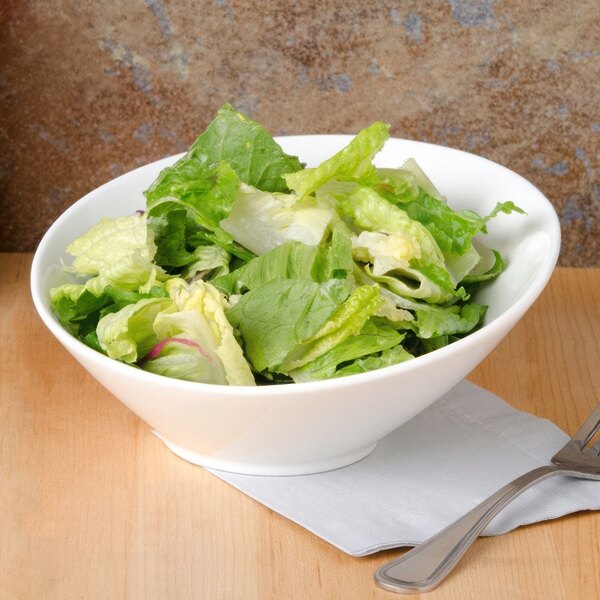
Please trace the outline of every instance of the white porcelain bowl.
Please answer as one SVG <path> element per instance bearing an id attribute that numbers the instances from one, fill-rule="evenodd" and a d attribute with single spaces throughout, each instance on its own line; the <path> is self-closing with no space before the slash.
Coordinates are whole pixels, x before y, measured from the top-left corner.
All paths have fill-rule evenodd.
<path id="1" fill-rule="evenodd" d="M 550 202 L 532 184 L 513 172 L 486 159 L 457 150 L 419 142 L 391 138 L 375 161 L 378 166 L 397 167 L 409 156 L 416 159 L 453 208 L 488 213 L 498 201 L 513 200 L 529 214 L 500 215 L 489 224 L 488 244 L 500 250 L 508 263 L 504 274 L 478 292 L 476 300 L 489 305 L 484 326 L 464 339 L 409 362 L 362 374 L 321 382 L 253 387 L 229 387 L 175 380 L 139 370 L 110 359 L 79 342 L 62 328 L 49 307 L 48 288 L 70 280 L 61 267 L 61 261 L 70 262 L 65 250 L 68 243 L 85 232 L 102 217 L 120 217 L 145 207 L 143 192 L 162 169 L 180 157 L 170 157 L 136 169 L 96 189 L 71 206 L 49 229 L 35 253 L 31 275 L 33 301 L 46 326 L 81 365 L 154 430 L 172 451 L 191 462 L 216 469 L 257 475 L 292 475 L 318 472 L 347 465 L 369 454 L 380 439 L 422 411 L 467 375 L 506 335 L 538 297 L 551 276 L 560 248 L 560 230 L 557 216 Z M 283 149 L 314 166 L 347 144 L 352 136 L 332 135 L 279 137 Z"/>

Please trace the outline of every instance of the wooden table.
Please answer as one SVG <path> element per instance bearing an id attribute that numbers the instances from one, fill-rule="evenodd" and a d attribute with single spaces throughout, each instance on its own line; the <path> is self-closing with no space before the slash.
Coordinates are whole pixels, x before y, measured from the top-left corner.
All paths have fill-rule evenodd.
<path id="1" fill-rule="evenodd" d="M 364 558 L 350 558 L 300 527 L 254 501 L 207 472 L 174 456 L 150 433 L 149 428 L 91 378 L 53 338 L 36 315 L 30 299 L 28 281 L 31 255 L 0 255 L 0 597 L 8 599 L 295 599 L 364 599 L 400 597 L 375 587 L 372 576 L 375 568 L 403 551 L 390 551 Z M 600 399 L 600 270 L 558 269 L 542 297 L 512 333 L 469 378 L 520 408 L 551 420 L 571 434 Z M 501 537 L 481 539 L 449 579 L 427 597 L 450 600 L 528 598 L 591 600 L 600 598 L 600 513 L 583 513 L 522 528 Z"/>

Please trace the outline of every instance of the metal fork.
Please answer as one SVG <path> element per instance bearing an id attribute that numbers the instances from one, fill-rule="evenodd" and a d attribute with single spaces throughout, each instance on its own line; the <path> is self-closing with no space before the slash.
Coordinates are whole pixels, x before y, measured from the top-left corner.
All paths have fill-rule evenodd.
<path id="1" fill-rule="evenodd" d="M 556 475 L 563 475 L 578 478 L 600 480 L 600 441 L 593 446 L 589 443 L 600 427 L 600 406 L 599 404 L 567 444 L 550 459 L 553 464 L 537 468 L 519 477 L 499 490 L 472 510 L 437 534 L 397 559 L 382 566 L 375 573 L 375 579 L 378 585 L 390 591 L 405 593 L 429 591 L 438 585 L 450 572 L 491 520 L 509 503 L 527 489 L 543 480 Z"/>

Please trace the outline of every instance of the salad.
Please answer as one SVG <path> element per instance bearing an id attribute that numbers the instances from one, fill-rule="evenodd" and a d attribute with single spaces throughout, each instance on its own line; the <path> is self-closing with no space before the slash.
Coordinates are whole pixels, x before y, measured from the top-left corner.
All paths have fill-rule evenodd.
<path id="1" fill-rule="evenodd" d="M 49 290 L 52 307 L 62 325 L 85 344 L 112 358 L 153 373 L 196 382 L 226 385 L 249 385 L 319 380 L 360 373 L 403 362 L 446 345 L 474 331 L 481 323 L 487 308 L 471 299 L 477 287 L 500 274 L 505 264 L 499 252 L 488 248 L 480 239 L 488 221 L 499 213 L 524 212 L 510 201 L 499 203 L 487 217 L 471 211 L 453 211 L 414 160 L 409 159 L 399 168 L 376 168 L 372 160 L 388 138 L 388 126 L 378 121 L 358 133 L 347 146 L 315 168 L 306 168 L 297 157 L 286 154 L 263 127 L 225 105 L 179 161 L 163 170 L 145 192 L 146 206 L 135 214 L 115 219 L 105 218 L 66 247 L 73 263 L 65 267 L 74 281 Z"/>

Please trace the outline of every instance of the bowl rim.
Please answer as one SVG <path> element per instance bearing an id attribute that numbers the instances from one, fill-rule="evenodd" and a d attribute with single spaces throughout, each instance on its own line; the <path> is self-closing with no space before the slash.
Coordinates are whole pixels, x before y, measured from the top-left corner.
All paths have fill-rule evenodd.
<path id="1" fill-rule="evenodd" d="M 89 361 L 105 368 L 114 369 L 116 373 L 146 384 L 150 383 L 160 388 L 179 389 L 183 392 L 207 393 L 228 396 L 243 394 L 252 397 L 279 396 L 283 393 L 293 395 L 363 384 L 373 384 L 414 369 L 427 368 L 443 360 L 449 355 L 470 350 L 486 338 L 501 334 L 504 329 L 510 329 L 531 306 L 540 295 L 551 276 L 556 264 L 560 250 L 561 238 L 560 222 L 553 205 L 539 189 L 521 175 L 502 165 L 484 157 L 452 147 L 415 140 L 391 137 L 386 141 L 396 141 L 426 148 L 442 149 L 464 155 L 470 160 L 482 161 L 504 172 L 507 176 L 518 178 L 544 205 L 552 224 L 550 235 L 551 248 L 529 286 L 521 297 L 497 317 L 465 337 L 439 349 L 405 362 L 362 373 L 316 381 L 249 386 L 222 385 L 188 381 L 167 377 L 138 369 L 98 352 L 80 341 L 62 327 L 50 309 L 46 307 L 42 295 L 48 291 L 42 289 L 42 258 L 51 244 L 54 234 L 71 214 L 81 209 L 81 203 L 91 202 L 90 197 L 117 184 L 123 179 L 157 164 L 174 162 L 186 153 L 179 153 L 142 165 L 106 182 L 90 191 L 72 204 L 53 222 L 42 238 L 34 254 L 30 275 L 30 287 L 34 305 L 41 319 L 58 341 L 72 354 L 81 354 Z M 331 138 L 342 143 L 356 136 L 349 134 L 303 134 L 274 137 L 278 143 L 288 141 L 317 141 L 316 138 Z"/>

